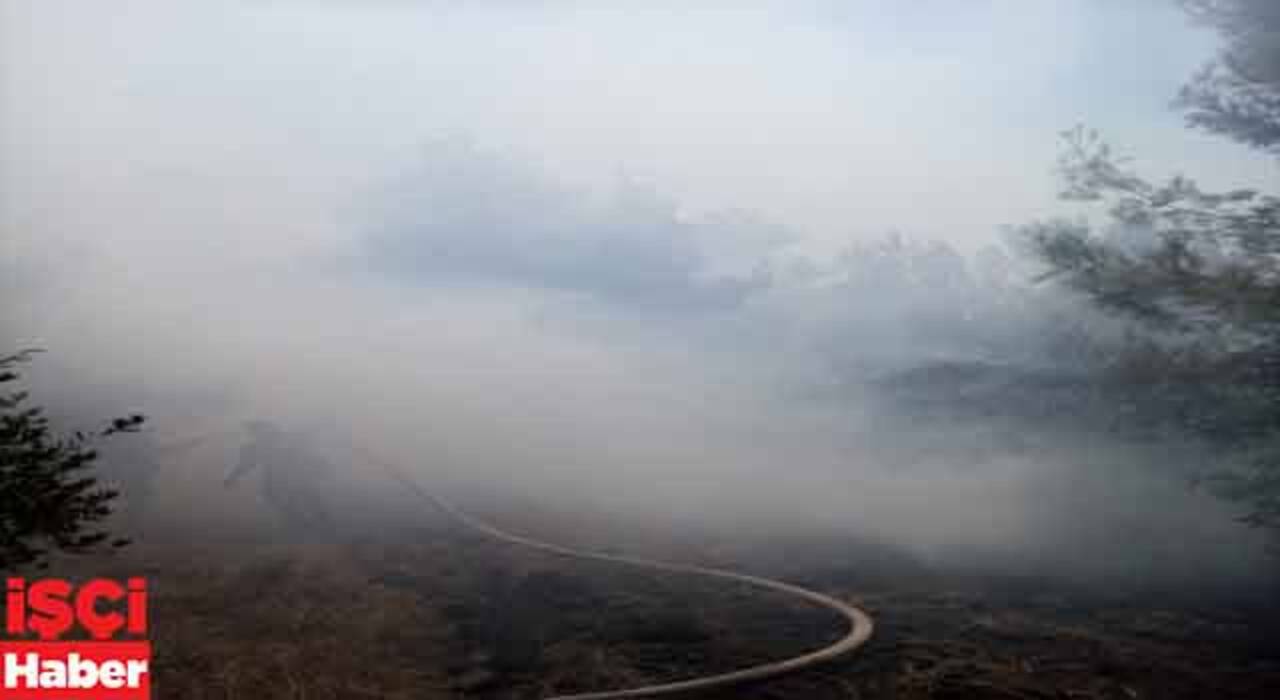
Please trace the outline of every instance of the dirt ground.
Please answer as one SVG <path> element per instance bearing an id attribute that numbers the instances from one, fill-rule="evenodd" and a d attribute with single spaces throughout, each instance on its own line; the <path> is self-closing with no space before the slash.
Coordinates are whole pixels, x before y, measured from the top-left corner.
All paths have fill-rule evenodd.
<path id="1" fill-rule="evenodd" d="M 455 698 L 516 699 L 681 679 L 793 655 L 829 642 L 844 633 L 834 616 L 749 587 L 565 559 L 493 542 L 432 515 L 408 527 L 335 541 L 198 543 L 189 538 L 144 542 L 109 560 L 79 563 L 96 575 L 146 575 L 150 579 L 156 698 L 214 698 Z M 861 653 L 817 670 L 708 697 L 825 699 L 956 698 L 999 699 L 1280 698 L 1280 644 L 1272 640 L 1274 613 L 1221 605 L 1205 608 L 1146 599 L 1089 597 L 1048 584 L 924 572 L 888 553 L 823 544 L 789 559 L 794 544 L 695 538 L 669 540 L 615 523 L 594 523 L 513 510 L 486 514 L 537 536 L 590 545 L 706 563 L 773 575 L 856 601 L 876 618 L 877 634 Z"/>

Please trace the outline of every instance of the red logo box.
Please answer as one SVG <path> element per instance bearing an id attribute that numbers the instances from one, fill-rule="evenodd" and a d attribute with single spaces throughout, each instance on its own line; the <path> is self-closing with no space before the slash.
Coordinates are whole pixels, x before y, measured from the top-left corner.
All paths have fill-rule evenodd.
<path id="1" fill-rule="evenodd" d="M 0 642 L 0 700 L 150 700 L 150 643 L 142 641 L 104 642 L 34 642 Z"/>
<path id="2" fill-rule="evenodd" d="M 147 625 L 145 581 L 135 578 L 123 583 L 107 579 L 93 579 L 77 586 L 63 579 L 42 579 L 29 582 L 17 577 L 7 580 L 5 629 L 10 638 L 0 642 L 0 700 L 150 700 L 150 643 L 144 639 Z M 82 641 L 60 639 L 70 632 L 89 638 Z"/>

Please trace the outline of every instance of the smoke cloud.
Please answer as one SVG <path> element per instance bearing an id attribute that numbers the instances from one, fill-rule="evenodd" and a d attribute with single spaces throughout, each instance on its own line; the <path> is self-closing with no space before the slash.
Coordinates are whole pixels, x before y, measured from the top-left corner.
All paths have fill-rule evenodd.
<path id="1" fill-rule="evenodd" d="M 1141 70 L 1172 86 L 1214 47 L 1155 3 L 1118 15 L 1095 4 L 1055 3 L 1052 11 L 986 2 L 960 16 L 948 3 L 894 11 L 871 3 L 762 4 L 749 12 L 653 8 L 631 15 L 569 3 L 320 5 L 282 2 L 203 7 L 125 3 L 121 10 L 7 2 L 0 17 L 1 336 L 12 347 L 47 347 L 28 379 L 53 408 L 74 421 L 130 409 L 148 413 L 157 455 L 145 476 L 165 517 L 218 518 L 235 508 L 197 495 L 226 476 L 243 420 L 269 419 L 302 433 L 371 446 L 452 487 L 688 523 L 830 532 L 900 547 L 926 562 L 1095 577 L 1156 577 L 1173 581 L 1256 582 L 1266 568 L 1260 540 L 1241 534 L 1230 509 L 1185 485 L 1210 456 L 1192 444 L 1135 445 L 1068 423 L 1036 431 L 1016 424 L 924 421 L 886 398 L 875 382 L 933 362 L 969 361 L 1067 369 L 1052 332 L 1081 310 L 1029 281 L 1031 274 L 996 234 L 1000 224 L 1023 221 L 1053 208 L 1052 133 L 1088 109 L 1145 152 L 1179 151 L 1205 171 L 1226 162 L 1245 179 L 1266 177 L 1265 166 L 1198 141 L 1164 110 L 1167 94 L 1130 93 L 1084 56 L 1145 57 Z M 380 476 L 370 465 L 334 456 L 352 482 L 352 509 Z M 1151 26 L 1148 51 L 1117 45 L 1117 22 Z M 1198 47 L 1169 59 L 1154 46 Z M 1074 91 L 1102 80 L 1089 105 Z"/>

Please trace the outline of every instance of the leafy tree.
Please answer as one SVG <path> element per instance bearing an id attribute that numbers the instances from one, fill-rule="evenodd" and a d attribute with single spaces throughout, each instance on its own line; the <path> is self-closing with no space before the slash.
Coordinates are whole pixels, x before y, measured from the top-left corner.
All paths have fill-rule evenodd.
<path id="1" fill-rule="evenodd" d="M 1250 505 L 1244 521 L 1256 526 L 1280 527 L 1280 197 L 1250 189 L 1211 194 L 1181 175 L 1159 185 L 1135 174 L 1094 133 L 1078 128 L 1064 133 L 1066 147 L 1060 163 L 1065 198 L 1104 204 L 1106 225 L 1098 227 L 1085 220 L 1039 222 L 1021 229 L 1033 255 L 1048 268 L 1045 275 L 1090 298 L 1098 308 L 1132 322 L 1144 334 L 1118 354 L 1104 373 L 1109 389 L 1118 391 L 1139 416 L 1171 420 L 1227 447 L 1235 468 L 1219 470 L 1210 477 L 1221 494 Z M 1183 87 L 1174 105 L 1186 112 L 1189 124 L 1280 157 L 1280 4 L 1270 0 L 1180 0 L 1189 14 L 1219 31 L 1225 41 L 1217 56 Z"/>
<path id="2" fill-rule="evenodd" d="M 1109 387 L 1142 418 L 1171 421 L 1230 448 L 1236 468 L 1216 471 L 1209 479 L 1222 495 L 1247 503 L 1250 509 L 1244 520 L 1255 526 L 1280 527 L 1280 198 L 1249 189 L 1209 194 L 1182 176 L 1157 185 L 1134 174 L 1093 134 L 1078 128 L 1065 134 L 1066 148 L 1061 163 L 1066 198 L 1103 203 L 1107 225 L 1098 228 L 1085 221 L 1057 220 L 1032 224 L 1022 229 L 1034 255 L 1049 268 L 1046 275 L 1087 296 L 1101 309 L 1133 322 L 1144 335 L 1117 356 L 1105 373 Z"/>
<path id="3" fill-rule="evenodd" d="M 1057 220 L 1032 224 L 1022 230 L 1035 256 L 1049 267 L 1044 278 L 1055 278 L 1092 299 L 1099 308 L 1139 323 L 1151 336 L 1141 346 L 1148 366 L 1154 353 L 1162 356 L 1161 367 L 1179 381 L 1214 380 L 1221 384 L 1235 382 L 1258 393 L 1258 420 L 1247 421 L 1245 415 L 1232 415 L 1232 424 L 1251 423 L 1258 431 L 1280 426 L 1271 421 L 1280 384 L 1280 198 L 1245 189 L 1218 195 L 1201 191 L 1190 179 L 1178 176 L 1159 186 L 1128 172 L 1096 135 L 1078 128 L 1064 134 L 1067 147 L 1060 164 L 1067 185 L 1065 198 L 1105 203 L 1108 222 L 1098 233 L 1087 221 Z"/>
<path id="4" fill-rule="evenodd" d="M 1280 334 L 1280 214 L 1280 198 L 1242 189 L 1218 195 L 1201 191 L 1192 180 L 1179 176 L 1157 186 L 1127 171 L 1095 134 L 1077 128 L 1064 134 L 1067 149 L 1059 164 L 1067 185 L 1064 198 L 1105 202 L 1110 225 L 1102 235 L 1095 235 L 1086 221 L 1037 223 L 1025 229 L 1036 253 L 1051 268 L 1047 276 L 1064 277 L 1069 285 L 1090 295 L 1104 309 L 1124 314 L 1167 331 L 1221 339 L 1245 348 L 1272 345 Z"/>
<path id="5" fill-rule="evenodd" d="M 77 432 L 69 436 L 60 436 L 53 433 L 43 409 L 27 406 L 28 391 L 11 391 L 0 395 L 0 570 L 11 570 L 30 565 L 45 569 L 48 557 L 53 551 L 82 552 L 108 542 L 110 535 L 94 526 L 111 514 L 110 502 L 118 495 L 116 491 L 101 486 L 90 471 L 98 455 L 89 445 L 94 439 L 137 430 L 145 419 L 138 415 L 113 419 L 105 428 L 91 433 Z M 30 359 L 33 350 L 0 357 L 0 384 L 15 382 L 18 378 L 15 366 Z M 124 546 L 127 540 L 116 538 L 109 543 L 113 546 Z"/>

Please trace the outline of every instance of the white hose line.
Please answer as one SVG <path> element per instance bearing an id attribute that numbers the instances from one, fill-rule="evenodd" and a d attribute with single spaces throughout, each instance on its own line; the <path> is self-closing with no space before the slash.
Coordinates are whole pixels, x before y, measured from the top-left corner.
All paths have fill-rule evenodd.
<path id="1" fill-rule="evenodd" d="M 512 534 L 462 511 L 446 501 L 421 489 L 415 482 L 383 462 L 391 475 L 419 497 L 435 505 L 466 527 L 500 541 L 524 546 L 565 557 L 624 564 L 643 568 L 693 574 L 740 582 L 784 593 L 832 610 L 845 618 L 849 626 L 847 634 L 839 640 L 827 646 L 796 657 L 749 667 L 725 673 L 673 682 L 616 690 L 554 696 L 546 700 L 606 700 L 662 696 L 698 690 L 706 690 L 774 677 L 799 671 L 853 652 L 867 642 L 874 630 L 874 624 L 870 616 L 860 609 L 830 596 L 777 580 L 719 569 L 626 556 L 579 550 Z"/>

